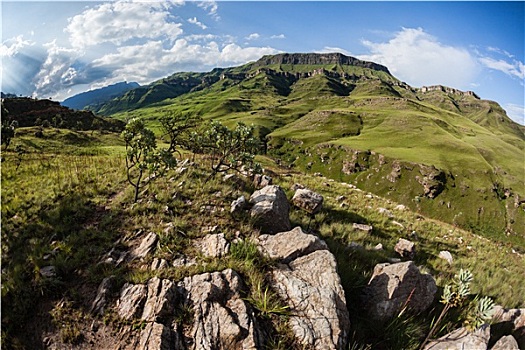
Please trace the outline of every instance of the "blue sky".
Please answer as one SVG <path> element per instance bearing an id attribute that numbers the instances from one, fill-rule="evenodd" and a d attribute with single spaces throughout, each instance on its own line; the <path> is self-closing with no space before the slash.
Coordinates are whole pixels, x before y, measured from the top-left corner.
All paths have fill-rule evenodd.
<path id="1" fill-rule="evenodd" d="M 126 80 L 145 84 L 179 71 L 208 71 L 215 67 L 235 66 L 257 59 L 263 55 L 281 52 L 339 52 L 386 65 L 393 75 L 415 87 L 440 84 L 463 90 L 474 90 L 481 98 L 498 101 L 512 118 L 524 125 L 525 33 L 525 2 L 432 2 L 262 1 L 210 1 L 202 2 L 181 0 L 160 2 L 127 0 L 110 2 L 50 1 L 31 2 L 21 1 L 1 1 L 2 30 L 0 52 L 2 60 L 2 91 L 61 100 L 76 93 Z"/>

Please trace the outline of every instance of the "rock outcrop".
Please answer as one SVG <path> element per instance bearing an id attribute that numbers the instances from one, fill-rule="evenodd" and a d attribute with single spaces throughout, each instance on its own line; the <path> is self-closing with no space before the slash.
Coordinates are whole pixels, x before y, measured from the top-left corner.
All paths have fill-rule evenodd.
<path id="1" fill-rule="evenodd" d="M 323 204 L 323 200 L 324 200 L 323 196 L 315 192 L 308 189 L 297 189 L 292 199 L 293 204 L 298 207 L 304 210 L 308 213 L 313 215 L 317 213 L 321 210 Z"/>
<path id="2" fill-rule="evenodd" d="M 426 310 L 432 303 L 437 290 L 437 287 L 433 277 L 427 274 L 422 274 L 412 261 L 408 261 L 394 264 L 385 263 L 376 265 L 372 276 L 367 286 L 364 291 L 363 300 L 365 309 L 369 317 L 380 322 L 384 322 L 396 315 L 406 306 L 412 311 L 416 313 Z"/>
<path id="3" fill-rule="evenodd" d="M 179 285 L 179 290 L 185 299 L 185 303 L 190 307 L 193 313 L 193 324 L 187 336 L 191 339 L 189 349 L 197 350 L 220 349 L 259 349 L 261 344 L 253 311 L 250 306 L 241 297 L 242 282 L 240 276 L 230 268 L 221 272 L 207 273 L 185 278 Z"/>
<path id="4" fill-rule="evenodd" d="M 466 349 L 479 350 L 487 350 L 490 337 L 490 326 L 484 326 L 474 332 L 470 332 L 465 328 L 461 328 L 454 331 L 437 340 L 430 343 L 425 346 L 424 350 L 462 350 Z"/>
<path id="5" fill-rule="evenodd" d="M 290 312 L 290 326 L 298 342 L 304 346 L 316 349 L 342 349 L 346 345 L 350 323 L 343 290 L 336 269 L 336 262 L 334 256 L 328 251 L 325 243 L 315 236 L 304 234 L 300 228 L 287 232 L 283 232 L 273 236 L 260 236 L 259 241 L 262 251 L 268 256 L 280 262 L 271 274 L 272 285 L 282 299 L 288 304 Z"/>
<path id="6" fill-rule="evenodd" d="M 279 186 L 273 185 L 264 187 L 260 190 L 254 192 L 251 196 L 249 201 L 253 206 L 249 214 L 256 219 L 256 224 L 261 228 L 261 232 L 272 234 L 279 232 L 291 230 L 291 226 L 289 218 L 289 213 L 290 207 L 285 193 Z"/>
<path id="7" fill-rule="evenodd" d="M 395 251 L 403 258 L 413 259 L 416 253 L 416 248 L 414 243 L 408 240 L 401 238 L 400 238 L 394 248 Z"/>

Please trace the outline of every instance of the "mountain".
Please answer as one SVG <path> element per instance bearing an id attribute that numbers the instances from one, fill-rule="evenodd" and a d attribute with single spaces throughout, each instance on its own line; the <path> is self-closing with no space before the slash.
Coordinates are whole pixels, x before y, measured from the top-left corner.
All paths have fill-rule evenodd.
<path id="1" fill-rule="evenodd" d="M 74 109 L 80 110 L 87 109 L 91 109 L 114 98 L 119 97 L 129 90 L 140 87 L 139 83 L 133 82 L 129 83 L 125 82 L 120 82 L 118 83 L 101 88 L 81 93 L 68 98 L 61 103 L 64 106 Z"/>
<path id="2" fill-rule="evenodd" d="M 231 125 L 241 121 L 255 126 L 266 145 L 267 153 L 281 164 L 302 171 L 321 174 L 340 181 L 350 182 L 365 190 L 393 199 L 429 216 L 493 237 L 523 242 L 525 229 L 524 203 L 525 199 L 523 159 L 525 147 L 525 128 L 513 122 L 496 102 L 481 99 L 474 93 L 440 85 L 414 88 L 391 75 L 387 67 L 338 54 L 280 54 L 266 57 L 246 65 L 203 73 L 178 73 L 127 93 L 99 107 L 99 112 L 121 118 L 125 115 L 146 117 L 152 121 L 169 112 L 193 113 L 205 119 L 215 119 Z"/>

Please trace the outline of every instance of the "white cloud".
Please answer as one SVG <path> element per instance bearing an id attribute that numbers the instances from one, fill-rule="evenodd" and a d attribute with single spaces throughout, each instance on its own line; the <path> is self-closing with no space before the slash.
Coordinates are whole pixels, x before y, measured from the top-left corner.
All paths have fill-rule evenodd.
<path id="1" fill-rule="evenodd" d="M 102 4 L 86 10 L 80 14 L 69 19 L 69 23 L 65 30 L 70 36 L 71 46 L 80 48 L 107 42 L 119 45 L 127 42 L 132 39 L 148 39 L 167 38 L 174 39 L 182 34 L 181 24 L 173 22 L 169 10 L 171 6 L 179 4 L 174 2 L 144 2 L 119 1 Z"/>
<path id="2" fill-rule="evenodd" d="M 508 116 L 513 120 L 518 123 L 522 125 L 525 125 L 525 106 L 513 104 L 509 103 L 504 106 Z"/>
<path id="3" fill-rule="evenodd" d="M 16 55 L 24 48 L 28 46 L 31 46 L 35 44 L 32 40 L 24 40 L 22 34 L 17 36 L 6 40 L 0 45 L 0 57 L 12 57 Z"/>
<path id="4" fill-rule="evenodd" d="M 283 34 L 278 34 L 280 35 L 273 35 L 269 38 L 274 39 L 284 39 L 287 37 Z"/>
<path id="5" fill-rule="evenodd" d="M 264 55 L 278 53 L 275 49 L 268 47 L 247 47 L 243 48 L 235 44 L 229 44 L 221 48 L 215 41 L 199 44 L 193 44 L 185 39 L 177 39 L 171 48 L 165 48 L 161 41 L 152 41 L 142 45 L 134 45 L 121 47 L 114 53 L 108 54 L 92 62 L 93 68 L 111 72 L 111 76 L 106 80 L 110 83 L 126 80 L 142 83 L 147 83 L 178 71 L 190 70 L 205 71 L 217 67 L 222 67 L 245 63 L 259 58 Z"/>
<path id="6" fill-rule="evenodd" d="M 325 47 L 321 50 L 317 52 L 322 53 L 340 53 L 347 56 L 353 56 L 353 54 L 346 50 L 338 47 L 327 47 L 329 46 Z"/>
<path id="7" fill-rule="evenodd" d="M 496 70 L 500 71 L 512 77 L 516 77 L 522 80 L 525 79 L 525 66 L 522 62 L 515 60 L 511 62 L 506 61 L 502 59 L 496 59 L 489 57 L 481 57 L 479 60 L 485 67 Z"/>
<path id="8" fill-rule="evenodd" d="M 43 45 L 47 50 L 47 57 L 43 63 L 39 71 L 33 80 L 35 88 L 34 93 L 35 97 L 53 97 L 65 86 L 69 86 L 73 84 L 78 72 L 72 66 L 75 61 L 81 54 L 78 50 L 61 47 L 57 45 L 56 40 Z"/>
<path id="9" fill-rule="evenodd" d="M 388 67 L 392 74 L 412 85 L 416 86 L 440 84 L 458 88 L 467 88 L 476 75 L 479 69 L 477 61 L 466 49 L 450 46 L 443 44 L 420 28 L 404 28 L 395 34 L 394 38 L 385 43 L 375 43 L 365 40 L 361 42 L 370 49 L 370 54 L 357 56 L 358 58 L 379 63 Z"/>
<path id="10" fill-rule="evenodd" d="M 260 38 L 260 34 L 256 33 L 252 33 L 245 38 L 247 40 L 256 40 Z"/>
<path id="11" fill-rule="evenodd" d="M 210 0 L 208 1 L 201 1 L 197 2 L 197 6 L 203 9 L 208 12 L 209 15 L 216 20 L 220 20 L 220 16 L 218 14 L 218 5 L 216 1 Z"/>
<path id="12" fill-rule="evenodd" d="M 192 17 L 194 18 L 189 18 L 188 21 L 190 23 L 196 25 L 202 29 L 204 30 L 207 29 L 207 26 L 204 24 L 198 21 L 196 17 Z"/>

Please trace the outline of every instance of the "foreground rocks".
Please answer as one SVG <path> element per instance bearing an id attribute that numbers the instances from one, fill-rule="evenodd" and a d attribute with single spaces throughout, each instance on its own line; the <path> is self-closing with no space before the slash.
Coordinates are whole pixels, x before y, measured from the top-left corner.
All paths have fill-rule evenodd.
<path id="1" fill-rule="evenodd" d="M 487 349 L 490 337 L 490 326 L 485 326 L 474 332 L 470 332 L 465 328 L 461 328 L 454 331 L 437 340 L 432 342 L 425 346 L 424 350 L 462 350 L 466 349 L 477 350 L 485 350 Z"/>
<path id="2" fill-rule="evenodd" d="M 256 219 L 257 225 L 261 228 L 261 232 L 272 234 L 290 230 L 291 226 L 289 218 L 289 213 L 290 207 L 285 193 L 279 186 L 273 185 L 264 187 L 260 190 L 254 192 L 249 199 L 249 203 L 254 205 L 253 206 L 250 211 L 250 215 Z"/>
<path id="3" fill-rule="evenodd" d="M 306 234 L 298 227 L 291 231 L 280 233 L 274 236 L 261 236 L 259 240 L 262 251 L 271 258 L 281 261 L 271 273 L 272 285 L 279 295 L 289 305 L 291 329 L 300 344 L 317 349 L 342 349 L 346 344 L 350 325 L 344 292 L 337 273 L 335 257 L 327 250 L 326 244 L 315 236 Z"/>
<path id="4" fill-rule="evenodd" d="M 427 274 L 422 274 L 412 261 L 408 261 L 394 264 L 385 263 L 376 265 L 372 276 L 364 292 L 363 300 L 365 309 L 369 317 L 380 322 L 387 321 L 397 314 L 406 306 L 412 311 L 416 313 L 426 310 L 432 303 L 437 291 L 437 287 L 433 277 Z"/>
<path id="5" fill-rule="evenodd" d="M 308 189 L 297 189 L 291 201 L 298 207 L 304 210 L 308 213 L 312 215 L 316 214 L 321 210 L 324 200 L 323 196 L 315 192 Z"/>

